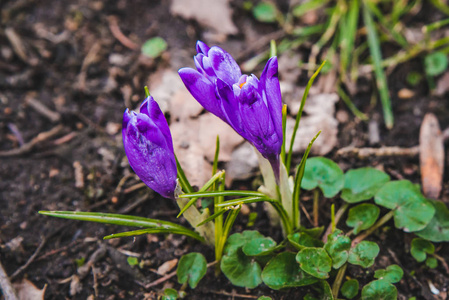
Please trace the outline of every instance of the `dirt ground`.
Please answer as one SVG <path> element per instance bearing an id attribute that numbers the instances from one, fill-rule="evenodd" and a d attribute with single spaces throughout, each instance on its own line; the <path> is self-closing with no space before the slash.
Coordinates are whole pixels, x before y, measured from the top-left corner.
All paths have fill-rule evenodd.
<path id="1" fill-rule="evenodd" d="M 241 64 L 259 51 L 251 42 L 279 30 L 277 26 L 258 23 L 242 7 L 242 1 L 230 1 L 237 33 L 227 38 L 211 34 L 210 30 L 194 20 L 185 20 L 171 14 L 169 1 L 97 1 L 1 0 L 0 58 L 0 260 L 14 284 L 26 278 L 39 289 L 46 287 L 45 299 L 156 299 L 159 292 L 168 287 L 180 288 L 175 276 L 151 286 L 161 275 L 156 274 L 158 267 L 191 251 L 202 252 L 210 263 L 213 259 L 213 250 L 185 237 L 153 235 L 102 241 L 103 236 L 124 230 L 119 227 L 49 218 L 38 214 L 38 210 L 71 210 L 124 213 L 179 222 L 176 205 L 145 188 L 133 189 L 139 182 L 127 164 L 121 140 L 121 120 L 125 107 L 136 108 L 142 99 L 144 85 L 149 84 L 150 76 L 162 70 L 191 66 L 195 43 L 199 38 L 211 44 L 219 44 L 235 56 L 246 51 L 237 61 Z M 419 144 L 419 130 L 425 113 L 435 113 L 442 129 L 449 127 L 448 91 L 438 96 L 430 95 L 425 80 L 413 88 L 406 84 L 406 75 L 411 71 L 423 72 L 421 57 L 396 67 L 388 77 L 396 122 L 392 130 L 385 129 L 382 122 L 380 104 L 370 106 L 372 82 L 362 77 L 355 104 L 378 123 L 380 130 L 380 141 L 377 146 L 413 147 Z M 386 229 L 369 238 L 380 244 L 381 251 L 374 266 L 365 271 L 354 266 L 348 268 L 347 275 L 364 283 L 371 281 L 374 270 L 395 263 L 404 268 L 405 276 L 397 285 L 400 299 L 446 299 L 449 287 L 449 273 L 441 264 L 433 270 L 415 262 L 409 252 L 410 241 L 415 235 L 397 231 L 390 222 Z M 343 103 L 339 101 L 336 108 L 340 115 L 337 145 L 328 156 L 338 162 L 343 169 L 380 165 L 395 179 L 405 178 L 420 184 L 419 159 L 417 155 L 360 159 L 350 155 L 337 155 L 337 149 L 350 145 L 361 147 L 369 146 L 368 123 L 356 120 Z M 263 294 L 274 299 L 301 299 L 308 289 L 298 288 L 285 291 L 272 291 L 263 285 L 253 290 L 235 287 L 221 274 L 217 279 L 210 268 L 206 276 L 195 290 L 187 289 L 187 299 L 256 299 Z M 154 36 L 161 36 L 167 41 L 168 49 L 158 60 L 150 59 L 140 55 L 140 44 Z M 263 208 L 257 207 L 258 217 L 253 228 L 280 240 L 280 229 L 269 227 Z M 447 243 L 435 244 L 439 254 L 449 262 L 449 247 Z M 126 260 L 129 255 L 136 255 L 144 264 L 143 268 L 130 267 Z M 422 13 L 417 16 L 415 22 L 429 22 L 444 16 Z M 399 99 L 396 94 L 403 88 L 411 89 L 415 95 L 409 99 Z M 237 233 L 245 229 L 248 217 L 243 214 L 234 228 Z M 251 187 L 252 179 L 233 182 L 236 188 Z M 449 186 L 445 182 L 441 198 L 444 202 L 449 203 Z M 328 211 L 323 209 L 321 225 L 328 226 Z M 306 44 L 298 50 L 304 57 L 311 51 Z M 303 86 L 307 79 L 307 72 L 303 71 L 298 84 Z M 310 209 L 309 195 L 305 192 L 305 207 Z M 431 284 L 441 292 L 438 296 L 431 293 Z M 135 50 L 125 39 L 139 46 Z M 337 208 L 342 200 L 335 198 Z M 287 5 L 281 0 L 281 8 Z M 117 28 L 125 38 L 117 34 Z"/>

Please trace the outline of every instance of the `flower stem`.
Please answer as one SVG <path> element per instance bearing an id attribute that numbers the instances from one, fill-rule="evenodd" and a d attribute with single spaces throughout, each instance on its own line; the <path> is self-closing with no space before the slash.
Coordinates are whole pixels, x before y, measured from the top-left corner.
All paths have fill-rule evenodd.
<path id="1" fill-rule="evenodd" d="M 362 241 L 370 235 L 377 229 L 383 225 L 390 220 L 394 216 L 395 210 L 391 210 L 390 212 L 385 215 L 375 224 L 370 228 L 367 230 L 362 234 L 361 234 L 354 239 L 352 243 L 352 246 L 354 246 L 361 242 Z"/>
<path id="2" fill-rule="evenodd" d="M 342 281 L 344 277 L 345 271 L 346 273 L 347 264 L 344 264 L 339 270 L 338 272 L 335 280 L 332 287 L 332 294 L 334 299 L 337 299 L 340 289 Z"/>

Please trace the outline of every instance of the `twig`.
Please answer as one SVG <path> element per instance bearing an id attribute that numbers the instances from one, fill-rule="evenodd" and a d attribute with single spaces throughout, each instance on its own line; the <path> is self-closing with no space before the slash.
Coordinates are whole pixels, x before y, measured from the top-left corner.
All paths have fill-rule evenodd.
<path id="1" fill-rule="evenodd" d="M 130 39 L 123 34 L 118 25 L 117 17 L 113 16 L 110 16 L 107 18 L 109 23 L 109 28 L 112 34 L 121 44 L 130 49 L 135 50 L 139 49 L 139 45 L 130 40 Z"/>
<path id="2" fill-rule="evenodd" d="M 312 226 L 313 224 L 313 220 L 312 220 L 310 215 L 305 207 L 302 202 L 300 202 L 300 206 L 306 217 L 310 223 Z"/>
<path id="3" fill-rule="evenodd" d="M 313 203 L 313 221 L 314 227 L 318 227 L 319 221 L 319 203 L 320 193 L 318 188 L 315 188 L 314 192 Z"/>
<path id="4" fill-rule="evenodd" d="M 42 235 L 42 240 L 41 242 L 35 251 L 24 265 L 18 268 L 10 277 L 12 279 L 14 279 L 16 277 L 30 265 L 35 259 L 42 249 L 46 243 L 47 241 L 47 237 L 43 236 Z"/>
<path id="5" fill-rule="evenodd" d="M 391 210 L 390 212 L 385 215 L 375 224 L 370 228 L 363 233 L 356 237 L 352 242 L 352 246 L 354 246 L 361 242 L 362 241 L 380 227 L 394 217 L 395 210 Z"/>
<path id="6" fill-rule="evenodd" d="M 335 280 L 332 287 L 332 294 L 335 300 L 336 298 L 337 300 L 344 275 L 346 271 L 347 265 L 348 264 L 343 264 L 345 265 L 341 267 L 338 272 Z"/>
<path id="7" fill-rule="evenodd" d="M 33 138 L 30 142 L 26 143 L 19 148 L 5 151 L 0 151 L 0 157 L 18 156 L 21 155 L 25 154 L 29 152 L 38 144 L 57 135 L 63 131 L 64 127 L 63 125 L 58 125 L 48 131 L 39 133 L 35 138 Z"/>
<path id="8" fill-rule="evenodd" d="M 336 154 L 340 156 L 354 155 L 361 159 L 362 159 L 374 156 L 407 156 L 411 157 L 415 156 L 419 154 L 419 146 L 409 147 L 411 148 L 392 147 L 370 148 L 357 148 L 352 146 L 348 146 L 338 150 Z"/>
<path id="9" fill-rule="evenodd" d="M 123 191 L 124 194 L 127 194 L 142 188 L 146 187 L 146 184 L 142 182 L 137 184 L 136 184 L 124 190 Z"/>
<path id="10" fill-rule="evenodd" d="M 286 34 L 284 30 L 279 30 L 266 35 L 265 35 L 253 43 L 242 51 L 240 51 L 236 58 L 237 61 L 245 57 L 253 52 L 259 52 L 261 48 L 262 49 L 266 47 L 265 46 L 269 44 L 271 40 L 276 40 L 283 37 Z"/>
<path id="11" fill-rule="evenodd" d="M 440 261 L 444 268 L 447 274 L 449 275 L 449 267 L 447 263 L 444 258 L 434 253 L 435 254 L 432 254 L 436 259 Z"/>
<path id="12" fill-rule="evenodd" d="M 57 112 L 55 112 L 51 110 L 46 106 L 42 103 L 36 99 L 32 97 L 28 97 L 25 101 L 25 103 L 32 107 L 35 111 L 39 113 L 51 121 L 55 123 L 61 120 L 61 115 Z"/>
<path id="13" fill-rule="evenodd" d="M 152 287 L 160 284 L 168 280 L 177 274 L 177 271 L 174 271 L 170 273 L 148 284 L 144 286 L 147 290 L 148 289 Z M 207 268 L 208 268 L 218 263 L 216 262 L 218 261 L 214 261 L 212 262 L 207 264 Z"/>
<path id="14" fill-rule="evenodd" d="M 233 300 L 235 297 L 242 298 L 251 299 L 255 299 L 259 298 L 258 296 L 248 295 L 239 294 L 235 292 L 235 290 L 234 289 L 231 293 L 224 291 L 209 291 L 214 294 L 227 296 L 232 297 Z"/>
<path id="15" fill-rule="evenodd" d="M 120 210 L 119 211 L 120 214 L 126 214 L 130 212 L 135 208 L 142 204 L 148 200 L 150 195 L 149 193 L 146 193 L 144 196 L 139 198 L 135 201 L 129 205 Z"/>
<path id="16" fill-rule="evenodd" d="M 14 289 L 0 261 L 0 288 L 2 292 L 5 297 L 5 300 L 18 300 L 18 298 Z"/>

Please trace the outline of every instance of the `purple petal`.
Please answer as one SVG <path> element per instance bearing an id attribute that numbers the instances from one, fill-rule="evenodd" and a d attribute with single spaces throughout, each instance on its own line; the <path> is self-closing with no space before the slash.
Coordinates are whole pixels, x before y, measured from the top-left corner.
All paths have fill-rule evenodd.
<path id="1" fill-rule="evenodd" d="M 186 87 L 192 95 L 204 108 L 220 118 L 226 121 L 226 118 L 223 113 L 221 107 L 220 103 L 215 93 L 215 86 L 204 76 L 197 71 L 193 69 L 189 68 L 183 68 L 178 71 L 180 76 Z"/>
<path id="2" fill-rule="evenodd" d="M 271 118 L 278 136 L 282 141 L 282 100 L 279 82 L 278 75 L 278 64 L 277 57 L 271 57 L 267 63 L 262 73 L 260 80 L 260 89 L 264 90 L 264 93 L 262 93 L 268 106 L 268 108 L 271 113 Z"/>
<path id="3" fill-rule="evenodd" d="M 207 54 L 210 48 L 203 42 L 198 40 L 196 45 L 196 49 L 197 53 Z"/>
<path id="4" fill-rule="evenodd" d="M 241 71 L 238 65 L 229 53 L 228 53 L 219 47 L 214 46 L 209 50 L 208 55 L 212 66 L 215 71 L 216 76 L 221 79 L 228 84 L 231 85 L 237 82 L 241 76 Z"/>
<path id="5" fill-rule="evenodd" d="M 221 103 L 228 123 L 234 130 L 244 138 L 247 138 L 247 134 L 244 131 L 240 113 L 239 112 L 239 104 L 237 99 L 231 86 L 230 86 L 219 78 L 217 80 L 217 90 L 219 95 L 221 99 Z"/>

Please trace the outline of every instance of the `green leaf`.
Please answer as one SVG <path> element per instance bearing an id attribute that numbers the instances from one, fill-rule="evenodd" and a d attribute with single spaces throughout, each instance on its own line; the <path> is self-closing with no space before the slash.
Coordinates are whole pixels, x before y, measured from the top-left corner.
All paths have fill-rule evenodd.
<path id="1" fill-rule="evenodd" d="M 304 176 L 301 183 L 301 187 L 307 190 L 311 190 L 318 187 L 322 190 L 324 196 L 328 198 L 334 197 L 344 186 L 344 177 L 343 172 L 337 164 L 331 160 L 323 157 L 316 157 L 307 159 L 305 169 Z"/>
<path id="2" fill-rule="evenodd" d="M 350 238 L 344 235 L 342 231 L 337 229 L 332 234 L 328 235 L 328 239 L 324 247 L 324 248 L 332 259 L 332 264 L 334 269 L 339 269 L 347 260 L 349 255 L 349 251 L 351 247 L 351 242 Z"/>
<path id="3" fill-rule="evenodd" d="M 169 288 L 164 290 L 164 294 L 162 295 L 161 300 L 174 300 L 178 299 L 178 293 L 175 289 Z"/>
<path id="4" fill-rule="evenodd" d="M 351 279 L 343 283 L 341 290 L 341 294 L 348 299 L 351 299 L 355 297 L 358 293 L 359 288 L 359 284 L 357 280 L 355 279 Z"/>
<path id="5" fill-rule="evenodd" d="M 256 300 L 272 300 L 272 298 L 267 296 L 261 296 Z"/>
<path id="6" fill-rule="evenodd" d="M 368 241 L 362 241 L 350 250 L 348 260 L 349 263 L 367 268 L 373 265 L 376 258 L 379 252 L 379 247 L 376 243 Z"/>
<path id="7" fill-rule="evenodd" d="M 291 245 L 295 247 L 297 250 L 301 250 L 308 247 L 321 247 L 323 246 L 323 242 L 321 240 L 314 238 L 308 234 L 304 232 L 297 232 L 292 234 L 288 235 L 288 239 Z"/>
<path id="8" fill-rule="evenodd" d="M 205 275 L 207 271 L 207 261 L 201 253 L 192 252 L 182 256 L 178 264 L 177 270 L 178 282 L 181 284 L 188 282 L 189 286 L 193 289 L 196 287 L 199 282 Z"/>
<path id="9" fill-rule="evenodd" d="M 298 252 L 296 256 L 296 260 L 300 265 L 301 269 L 307 273 L 317 278 L 321 279 L 325 279 L 329 277 L 328 271 L 329 273 L 332 268 L 332 260 L 327 253 L 323 248 L 314 248 L 305 248 Z"/>
<path id="10" fill-rule="evenodd" d="M 435 209 L 430 201 L 429 202 L 409 180 L 402 180 L 400 181 L 394 181 L 386 183 L 375 195 L 375 203 L 389 209 L 394 210 L 394 214 L 395 226 L 407 232 L 412 232 L 422 230 L 428 225 L 435 213 Z"/>
<path id="11" fill-rule="evenodd" d="M 427 254 L 432 254 L 435 252 L 435 248 L 433 244 L 429 241 L 421 238 L 415 238 L 412 240 L 411 247 L 411 252 L 412 256 L 416 259 L 417 262 L 422 262 L 426 260 Z"/>
<path id="12" fill-rule="evenodd" d="M 262 2 L 258 4 L 253 8 L 253 14 L 256 19 L 257 20 L 261 22 L 270 23 L 276 22 L 278 11 L 275 5 L 271 3 L 267 2 Z"/>
<path id="13" fill-rule="evenodd" d="M 390 176 L 383 172 L 373 168 L 367 167 L 353 170 L 349 170 L 345 175 L 345 180 L 344 187 L 341 194 L 342 199 L 349 203 L 355 203 L 363 201 L 368 200 L 373 197 L 376 193 L 384 184 L 390 180 Z"/>
<path id="14" fill-rule="evenodd" d="M 262 281 L 261 274 L 261 268 L 258 262 L 252 258 L 245 255 L 240 247 L 237 250 L 223 256 L 221 262 L 220 266 L 223 273 L 231 282 L 233 285 L 243 287 L 250 288 L 254 288 L 258 286 Z"/>
<path id="15" fill-rule="evenodd" d="M 263 281 L 266 285 L 272 289 L 277 290 L 287 288 L 297 287 L 301 286 L 310 285 L 318 280 L 313 277 L 302 271 L 299 266 L 295 259 L 295 254 L 290 252 L 282 252 L 270 260 L 265 267 L 262 273 L 262 277 Z"/>
<path id="16" fill-rule="evenodd" d="M 151 58 L 156 58 L 160 56 L 167 48 L 167 44 L 165 40 L 163 38 L 159 37 L 155 37 L 148 40 L 142 45 L 141 50 L 142 54 L 143 54 Z"/>
<path id="17" fill-rule="evenodd" d="M 376 280 L 369 283 L 363 287 L 362 292 L 362 300 L 397 300 L 397 291 L 395 287 L 390 283 L 384 280 Z"/>
<path id="18" fill-rule="evenodd" d="M 348 217 L 346 221 L 347 226 L 354 228 L 353 233 L 357 234 L 361 231 L 369 228 L 375 223 L 378 218 L 380 213 L 380 209 L 374 204 L 364 203 L 351 208 L 348 213 Z"/>
<path id="19" fill-rule="evenodd" d="M 241 233 L 235 233 L 229 236 L 227 240 L 223 251 L 225 255 L 230 254 L 236 251 L 241 248 L 249 241 L 255 239 L 265 238 L 264 236 L 257 231 L 253 230 L 246 230 Z"/>
<path id="20" fill-rule="evenodd" d="M 437 76 L 441 74 L 448 68 L 448 63 L 449 65 L 447 54 L 446 54 L 442 52 L 435 52 L 428 55 L 424 58 L 424 65 L 426 74 L 430 76 Z"/>
<path id="21" fill-rule="evenodd" d="M 414 233 L 422 238 L 429 240 L 433 242 L 449 242 L 449 210 L 444 202 L 433 200 L 429 200 L 433 205 L 435 209 L 435 214 L 429 224 L 422 230 Z"/>
<path id="22" fill-rule="evenodd" d="M 322 300 L 334 300 L 334 298 L 332 294 L 332 290 L 328 282 L 324 280 L 321 280 L 314 284 L 313 287 L 319 294 L 319 299 Z"/>
<path id="23" fill-rule="evenodd" d="M 376 270 L 374 276 L 374 278 L 381 280 L 384 280 L 390 283 L 396 283 L 400 281 L 404 274 L 402 268 L 397 265 L 390 265 L 384 270 Z"/>
<path id="24" fill-rule="evenodd" d="M 262 237 L 258 238 L 254 238 L 250 240 L 245 243 L 242 249 L 246 256 L 257 256 L 266 255 L 272 252 L 277 244 L 272 238 L 268 237 Z"/>
<path id="25" fill-rule="evenodd" d="M 311 0 L 309 1 L 305 1 L 301 3 L 303 4 L 297 5 L 293 8 L 293 9 L 292 13 L 294 16 L 299 18 L 300 17 L 306 13 L 317 9 L 322 6 L 326 4 L 327 1 L 319 0 Z"/>
<path id="26" fill-rule="evenodd" d="M 430 268 L 436 268 L 438 266 L 438 262 L 436 258 L 434 257 L 428 257 L 426 260 L 426 266 L 428 266 Z"/>
<path id="27" fill-rule="evenodd" d="M 127 262 L 130 266 L 134 266 L 139 264 L 138 258 L 129 256 L 127 258 Z"/>

